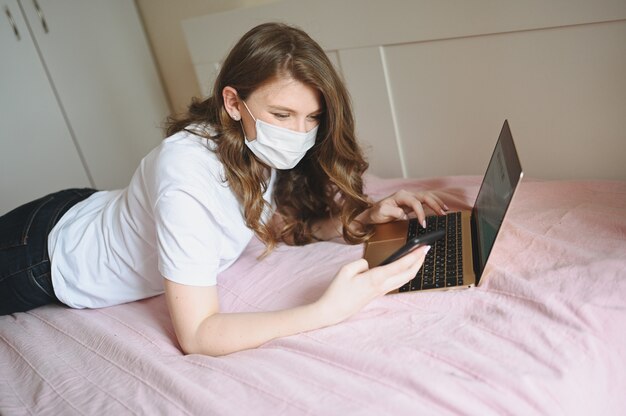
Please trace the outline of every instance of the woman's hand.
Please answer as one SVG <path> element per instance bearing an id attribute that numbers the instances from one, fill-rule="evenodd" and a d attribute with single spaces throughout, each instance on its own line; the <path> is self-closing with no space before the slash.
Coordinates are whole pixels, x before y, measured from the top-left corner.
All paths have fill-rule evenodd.
<path id="1" fill-rule="evenodd" d="M 423 205 L 424 203 L 438 215 L 445 215 L 445 211 L 449 209 L 445 203 L 436 195 L 432 192 L 425 191 L 415 193 L 401 190 L 377 202 L 370 208 L 362 213 L 355 219 L 363 224 L 373 224 L 390 222 L 396 220 L 407 219 L 412 211 L 415 213 L 420 224 L 425 228 L 425 220 L 426 216 Z"/>
<path id="2" fill-rule="evenodd" d="M 343 265 L 325 292 L 316 303 L 321 309 L 321 313 L 326 315 L 329 324 L 334 324 L 343 321 L 357 312 L 374 299 L 400 287 L 412 279 L 422 265 L 426 254 L 430 247 L 426 246 L 417 249 L 398 260 L 387 265 L 369 269 L 367 261 L 362 259 Z"/>

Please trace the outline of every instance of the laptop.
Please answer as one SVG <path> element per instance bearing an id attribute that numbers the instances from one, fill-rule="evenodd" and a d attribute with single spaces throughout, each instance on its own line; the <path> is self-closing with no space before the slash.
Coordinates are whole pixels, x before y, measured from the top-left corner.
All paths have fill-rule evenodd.
<path id="1" fill-rule="evenodd" d="M 482 182 L 476 201 L 471 211 L 450 212 L 445 215 L 426 217 L 427 225 L 426 230 L 418 225 L 417 219 L 412 219 L 376 225 L 373 237 L 366 243 L 364 257 L 372 268 L 379 264 L 414 236 L 441 229 L 446 229 L 446 235 L 431 246 L 423 265 L 414 278 L 402 287 L 389 293 L 408 292 L 426 290 L 445 290 L 471 287 L 478 285 L 506 214 L 516 190 L 523 177 L 523 173 L 507 120 L 505 120 Z"/>

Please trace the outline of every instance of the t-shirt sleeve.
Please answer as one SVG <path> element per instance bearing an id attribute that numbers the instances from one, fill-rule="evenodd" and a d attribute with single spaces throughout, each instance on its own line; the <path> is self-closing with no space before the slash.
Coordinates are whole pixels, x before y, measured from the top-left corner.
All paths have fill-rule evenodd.
<path id="1" fill-rule="evenodd" d="M 155 205 L 154 210 L 156 229 L 159 271 L 167 279 L 177 283 L 196 286 L 211 286 L 216 284 L 216 279 L 219 266 L 221 230 L 210 207 L 205 203 L 199 191 L 175 189 L 166 191 L 160 196 Z"/>

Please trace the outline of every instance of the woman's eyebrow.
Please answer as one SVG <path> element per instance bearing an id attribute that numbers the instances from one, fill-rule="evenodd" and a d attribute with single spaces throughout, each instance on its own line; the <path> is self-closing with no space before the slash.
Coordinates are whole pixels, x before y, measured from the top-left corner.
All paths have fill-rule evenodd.
<path id="1" fill-rule="evenodd" d="M 294 112 L 294 110 L 287 107 L 275 105 L 269 105 L 269 109 L 272 110 L 290 112 Z"/>
<path id="2" fill-rule="evenodd" d="M 277 111 L 281 111 L 293 113 L 296 113 L 296 111 L 288 107 L 281 106 L 277 105 L 270 105 L 267 107 L 271 110 Z M 322 109 L 318 109 L 310 113 L 310 115 L 315 114 L 319 114 L 323 112 L 323 110 Z"/>

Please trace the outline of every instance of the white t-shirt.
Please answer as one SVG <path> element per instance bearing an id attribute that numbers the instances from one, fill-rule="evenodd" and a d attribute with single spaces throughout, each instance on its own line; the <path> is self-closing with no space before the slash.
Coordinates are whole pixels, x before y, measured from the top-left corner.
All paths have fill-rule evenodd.
<path id="1" fill-rule="evenodd" d="M 143 159 L 126 189 L 111 191 L 100 191 L 72 207 L 53 228 L 48 239 L 54 290 L 60 301 L 73 308 L 93 308 L 109 306 L 150 297 L 163 292 L 163 277 L 180 284 L 199 286 L 215 286 L 217 274 L 229 267 L 240 255 L 253 236 L 253 232 L 246 226 L 241 205 L 225 181 L 223 165 L 212 150 L 213 142 L 198 136 L 182 131 L 166 139 Z M 273 170 L 264 199 L 270 203 L 275 174 Z M 263 219 L 267 220 L 271 213 L 267 209 Z"/>

